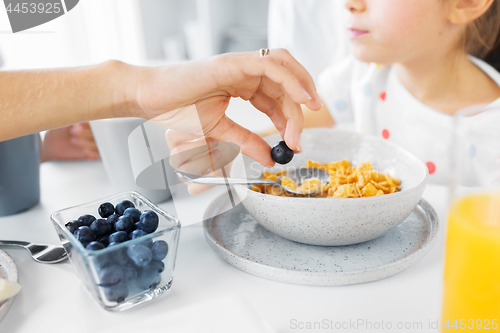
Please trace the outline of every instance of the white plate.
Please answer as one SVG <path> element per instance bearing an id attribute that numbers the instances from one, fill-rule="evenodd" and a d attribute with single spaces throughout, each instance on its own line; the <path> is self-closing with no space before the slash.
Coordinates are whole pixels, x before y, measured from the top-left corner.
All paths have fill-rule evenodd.
<path id="1" fill-rule="evenodd" d="M 18 282 L 18 272 L 17 267 L 13 259 L 4 251 L 0 250 L 0 277 L 11 281 Z M 0 321 L 3 319 L 9 310 L 14 300 L 15 296 L 11 298 L 0 303 Z"/>
<path id="2" fill-rule="evenodd" d="M 412 213 L 400 225 L 374 240 L 348 246 L 318 246 L 299 243 L 288 240 L 272 233 L 257 223 L 241 204 L 229 210 L 231 204 L 225 194 L 214 201 L 208 208 L 205 214 L 204 229 L 205 237 L 212 249 L 230 264 L 248 273 L 276 281 L 299 284 L 329 286 L 355 284 L 379 280 L 407 269 L 428 253 L 435 241 L 439 225 L 435 211 L 423 198 Z"/>

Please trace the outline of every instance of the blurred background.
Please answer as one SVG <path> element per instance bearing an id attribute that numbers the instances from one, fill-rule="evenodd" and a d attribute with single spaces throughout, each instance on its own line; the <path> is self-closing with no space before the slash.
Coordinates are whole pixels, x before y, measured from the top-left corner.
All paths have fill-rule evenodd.
<path id="1" fill-rule="evenodd" d="M 60 18 L 29 30 L 12 34 L 5 9 L 0 10 L 0 51 L 4 64 L 2 70 L 80 66 L 98 63 L 110 59 L 117 59 L 132 64 L 148 66 L 166 65 L 184 61 L 199 59 L 226 52 L 254 51 L 267 47 L 268 0 L 82 0 L 75 8 Z M 257 111 L 247 102 L 237 99 L 232 101 L 228 111 L 229 117 L 255 131 L 263 130 L 271 124 L 267 117 Z"/>

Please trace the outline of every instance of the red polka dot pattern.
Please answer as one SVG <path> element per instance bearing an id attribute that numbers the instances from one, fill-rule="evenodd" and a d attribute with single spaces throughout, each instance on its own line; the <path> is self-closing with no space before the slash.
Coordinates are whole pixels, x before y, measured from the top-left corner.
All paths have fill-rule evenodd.
<path id="1" fill-rule="evenodd" d="M 432 174 L 436 171 L 436 167 L 434 163 L 429 161 L 430 162 L 426 162 L 427 168 L 428 166 L 429 174 L 433 175 Z"/>
<path id="2" fill-rule="evenodd" d="M 386 92 L 384 91 L 385 92 L 381 92 L 379 96 L 382 101 L 385 101 L 386 97 Z"/>
<path id="3" fill-rule="evenodd" d="M 388 139 L 390 136 L 390 134 L 388 130 L 387 129 L 383 129 L 382 132 L 382 136 L 384 139 Z"/>

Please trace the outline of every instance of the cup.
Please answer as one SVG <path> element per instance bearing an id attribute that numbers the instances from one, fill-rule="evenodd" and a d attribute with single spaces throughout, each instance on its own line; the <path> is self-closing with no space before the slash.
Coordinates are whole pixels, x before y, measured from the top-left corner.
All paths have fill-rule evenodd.
<path id="1" fill-rule="evenodd" d="M 40 159 L 40 142 L 39 133 L 0 142 L 0 216 L 12 215 L 26 210 L 39 203 L 40 193 L 39 171 Z"/>
<path id="2" fill-rule="evenodd" d="M 175 264 L 181 226 L 180 221 L 136 192 L 124 192 L 91 202 L 60 210 L 51 215 L 51 219 L 63 246 L 77 275 L 88 291 L 102 308 L 111 311 L 123 311 L 166 294 L 170 289 L 173 283 Z M 77 219 L 80 215 L 89 214 L 98 216 L 98 208 L 104 201 L 115 205 L 124 200 L 134 203 L 134 207 L 142 211 L 148 210 L 156 213 L 158 217 L 158 228 L 155 232 L 132 239 L 98 250 L 89 250 L 67 229 L 66 222 Z M 134 247 L 142 244 L 152 248 L 158 240 L 167 244 L 167 253 L 161 258 L 156 257 L 147 264 L 137 263 L 130 254 Z"/>
<path id="3" fill-rule="evenodd" d="M 153 165 L 137 177 L 134 174 L 132 164 L 149 165 L 151 164 L 148 151 L 149 150 L 144 141 L 146 136 L 131 135 L 132 132 L 142 133 L 146 120 L 141 118 L 120 118 L 118 119 L 106 119 L 89 122 L 98 147 L 106 172 L 112 185 L 117 192 L 128 191 L 135 191 L 140 193 L 154 203 L 159 203 L 168 200 L 171 196 L 168 186 L 164 186 L 165 182 L 163 175 L 162 165 L 158 164 Z M 155 183 L 164 184 L 161 188 L 155 188 Z M 157 134 L 164 137 L 165 130 L 161 133 L 156 129 Z M 168 150 L 165 139 L 165 143 L 163 149 Z"/>
<path id="4" fill-rule="evenodd" d="M 486 109 L 479 113 L 463 113 L 455 118 L 453 157 L 454 169 L 451 190 L 451 203 L 448 216 L 445 256 L 444 287 L 441 332 L 460 329 L 476 330 L 491 329 L 499 329 L 500 321 L 500 174 L 500 109 Z"/>

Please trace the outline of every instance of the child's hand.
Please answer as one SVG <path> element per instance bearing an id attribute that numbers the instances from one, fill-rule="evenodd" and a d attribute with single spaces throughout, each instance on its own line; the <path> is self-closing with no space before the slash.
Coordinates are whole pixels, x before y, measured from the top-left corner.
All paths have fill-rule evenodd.
<path id="1" fill-rule="evenodd" d="M 167 130 L 166 135 L 167 143 L 170 149 L 170 164 L 175 169 L 196 174 L 223 177 L 222 168 L 224 168 L 228 176 L 232 160 L 238 155 L 239 151 L 238 147 L 234 144 L 221 142 L 212 138 L 204 137 L 193 134 L 171 130 Z M 195 184 L 187 184 L 190 195 L 198 194 L 212 187 L 207 185 Z"/>
<path id="2" fill-rule="evenodd" d="M 92 133 L 88 122 L 87 122 L 48 131 L 45 136 L 41 150 L 41 156 L 42 162 L 52 160 L 97 160 L 99 157 L 99 153 Z"/>

